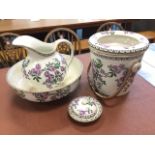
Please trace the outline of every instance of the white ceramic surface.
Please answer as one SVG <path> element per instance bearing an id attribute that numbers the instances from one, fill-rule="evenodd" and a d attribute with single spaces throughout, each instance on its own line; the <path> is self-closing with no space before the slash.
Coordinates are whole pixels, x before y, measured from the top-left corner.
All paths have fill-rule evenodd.
<path id="1" fill-rule="evenodd" d="M 94 98 L 90 96 L 81 96 L 83 97 L 74 98 L 76 99 L 72 100 L 68 107 L 68 112 L 71 118 L 75 120 L 76 121 L 84 123 L 87 123 L 92 122 L 96 120 L 101 116 L 102 112 L 102 106 L 100 102 Z"/>
<path id="2" fill-rule="evenodd" d="M 64 80 L 59 87 L 54 88 L 50 89 L 45 87 L 43 88 L 39 85 L 33 85 L 25 80 L 22 73 L 22 69 L 21 65 L 23 60 L 19 62 L 10 68 L 7 74 L 7 81 L 10 86 L 15 90 L 16 90 L 17 94 L 21 97 L 28 100 L 38 102 L 46 102 L 51 101 L 62 98 L 62 97 L 67 96 L 67 95 L 75 90 L 79 84 L 80 78 L 83 71 L 83 65 L 80 60 L 75 57 L 74 57 L 70 66 L 67 72 L 66 76 Z M 70 60 L 70 56 L 66 55 L 63 55 L 67 61 L 68 63 Z"/>
<path id="3" fill-rule="evenodd" d="M 110 97 L 111 96 L 115 96 L 115 95 L 124 82 L 127 76 L 131 69 L 133 69 L 133 74 L 130 75 L 128 82 L 122 90 L 118 95 L 123 95 L 127 93 L 128 93 L 131 84 L 136 73 L 140 67 L 140 64 L 144 53 L 147 49 L 149 45 L 149 41 L 143 36 L 139 34 L 133 32 L 123 31 L 105 31 L 103 32 L 99 32 L 93 35 L 89 38 L 89 44 L 91 60 L 91 65 L 94 84 L 94 86 L 99 93 L 106 96 Z"/>
<path id="4" fill-rule="evenodd" d="M 47 43 L 39 40 L 33 37 L 25 35 L 21 36 L 20 36 L 13 40 L 13 45 L 20 46 L 21 46 L 27 49 L 28 55 L 24 60 L 22 64 L 22 71 L 26 81 L 28 82 L 26 83 L 30 83 L 34 85 L 40 85 L 43 89 L 46 87 L 50 89 L 59 86 L 64 79 L 69 66 L 72 60 L 74 55 L 74 51 L 73 46 L 71 42 L 65 39 L 59 39 L 54 42 L 50 43 Z M 61 43 L 62 43 L 65 42 L 71 49 L 71 55 L 70 60 L 67 64 L 65 57 L 64 59 L 63 55 L 56 51 L 57 46 Z"/>

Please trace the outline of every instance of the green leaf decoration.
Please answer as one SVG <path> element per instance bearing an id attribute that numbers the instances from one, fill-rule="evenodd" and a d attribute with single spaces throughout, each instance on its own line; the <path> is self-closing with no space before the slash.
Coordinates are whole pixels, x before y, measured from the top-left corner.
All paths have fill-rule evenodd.
<path id="1" fill-rule="evenodd" d="M 56 63 L 55 66 L 55 68 L 59 68 L 60 67 L 60 63 Z"/>
<path id="2" fill-rule="evenodd" d="M 116 78 L 116 74 L 113 72 L 108 72 L 107 75 L 107 77 L 111 77 L 115 76 Z"/>
<path id="3" fill-rule="evenodd" d="M 95 61 L 95 65 L 97 68 L 101 68 L 103 65 L 100 59 L 98 59 Z"/>
<path id="4" fill-rule="evenodd" d="M 38 77 L 36 78 L 37 82 L 39 82 L 39 78 Z"/>
<path id="5" fill-rule="evenodd" d="M 40 82 L 39 80 L 42 78 L 38 76 L 39 77 L 36 76 L 32 78 L 34 79 L 32 80 L 37 80 L 35 81 Z"/>

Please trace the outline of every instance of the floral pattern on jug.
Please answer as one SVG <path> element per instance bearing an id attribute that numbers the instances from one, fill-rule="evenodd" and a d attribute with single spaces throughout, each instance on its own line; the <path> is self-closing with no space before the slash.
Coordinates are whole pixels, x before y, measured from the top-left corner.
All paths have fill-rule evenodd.
<path id="1" fill-rule="evenodd" d="M 53 84 L 57 84 L 57 83 L 62 81 L 64 77 L 64 76 L 66 73 L 66 67 L 65 67 L 67 64 L 64 58 L 61 55 L 61 61 L 57 58 L 54 59 L 52 63 L 50 62 L 46 63 L 44 66 L 44 68 L 42 68 L 41 64 L 37 63 L 35 64 L 37 65 L 33 66 L 35 67 L 29 70 L 26 70 L 27 65 L 28 67 L 29 59 L 25 59 L 23 62 L 23 72 L 26 79 L 33 80 L 39 83 L 40 83 L 43 76 L 45 80 L 41 83 L 45 85 L 46 85 L 47 88 L 52 88 Z"/>
<path id="2" fill-rule="evenodd" d="M 28 53 L 27 57 L 24 60 L 22 66 L 22 70 L 23 76 L 30 86 L 31 85 L 32 87 L 36 87 L 40 86 L 40 89 L 53 89 L 61 85 L 65 78 L 68 69 L 73 59 L 74 55 L 74 50 L 73 46 L 71 42 L 65 39 L 59 39 L 51 43 L 47 43 L 30 36 L 25 35 L 21 36 L 20 36 L 13 40 L 12 44 L 16 46 L 20 46 L 26 48 Z M 58 45 L 63 42 L 68 46 L 69 46 L 71 50 L 71 53 L 69 62 L 67 62 L 63 55 L 56 50 Z"/>

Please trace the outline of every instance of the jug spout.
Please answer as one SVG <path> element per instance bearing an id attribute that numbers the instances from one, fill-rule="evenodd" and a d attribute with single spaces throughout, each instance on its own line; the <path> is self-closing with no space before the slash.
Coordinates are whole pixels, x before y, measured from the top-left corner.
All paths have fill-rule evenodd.
<path id="1" fill-rule="evenodd" d="M 56 51 L 53 48 L 53 47 L 52 43 L 47 43 L 39 40 L 33 37 L 25 35 L 21 36 L 19 36 L 15 39 L 13 40 L 12 44 L 16 46 L 20 46 L 26 48 L 27 48 L 38 53 L 38 54 L 45 55 L 50 55 L 54 53 Z"/>

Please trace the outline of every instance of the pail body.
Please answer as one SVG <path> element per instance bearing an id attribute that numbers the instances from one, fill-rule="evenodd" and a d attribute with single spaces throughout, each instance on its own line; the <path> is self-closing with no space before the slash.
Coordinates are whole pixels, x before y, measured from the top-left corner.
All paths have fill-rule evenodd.
<path id="1" fill-rule="evenodd" d="M 133 79 L 138 70 L 140 69 L 141 65 L 141 61 L 145 51 L 146 51 L 149 45 L 149 41 L 143 36 L 139 34 L 133 32 L 123 31 L 106 31 L 102 32 L 99 32 L 93 35 L 89 38 L 89 44 L 91 60 L 91 70 L 89 75 L 91 79 L 91 84 L 99 94 L 106 96 L 113 96 L 118 95 L 116 96 L 127 94 L 133 81 Z"/>

